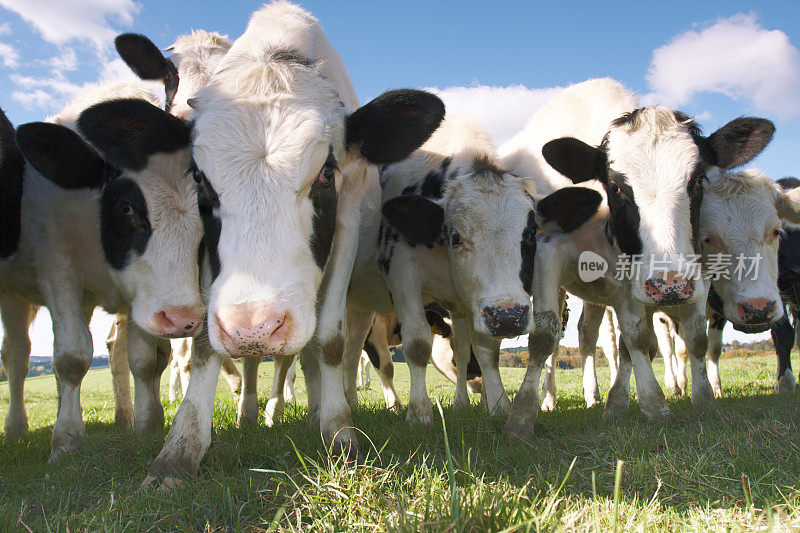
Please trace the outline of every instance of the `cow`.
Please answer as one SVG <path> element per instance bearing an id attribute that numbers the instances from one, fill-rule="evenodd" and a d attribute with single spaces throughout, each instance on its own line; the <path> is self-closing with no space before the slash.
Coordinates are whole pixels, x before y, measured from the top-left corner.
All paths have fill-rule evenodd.
<path id="1" fill-rule="evenodd" d="M 540 269 L 534 280 L 535 328 L 529 339 L 532 363 L 540 368 L 559 338 L 557 287 L 561 286 L 586 301 L 615 307 L 622 335 L 619 369 L 605 406 L 604 418 L 615 419 L 628 410 L 630 371 L 635 371 L 637 396 L 642 414 L 654 421 L 672 416 L 650 364 L 651 327 L 647 324 L 653 311 L 664 310 L 680 323 L 692 362 L 692 400 L 695 405 L 706 405 L 713 397 L 703 360 L 708 342 L 705 329 L 705 299 L 709 288 L 700 275 L 685 267 L 698 245 L 697 222 L 706 176 L 747 163 L 761 151 L 772 138 L 775 126 L 765 119 L 741 117 L 705 138 L 698 125 L 681 112 L 660 106 L 640 107 L 631 93 L 615 81 L 591 80 L 564 90 L 530 120 L 523 131 L 505 145 L 504 154 L 512 172 L 541 171 L 541 182 L 559 187 L 553 169 L 571 181 L 596 187 L 604 196 L 603 205 L 573 238 L 548 238 L 536 251 L 550 257 L 550 269 Z M 538 402 L 534 402 L 538 377 L 527 380 L 527 375 L 506 425 L 507 433 L 524 438 L 531 436 Z M 602 276 L 582 279 L 580 267 L 588 252 L 590 260 L 599 257 L 608 269 Z M 638 257 L 647 261 L 644 268 L 634 268 Z"/>
<path id="2" fill-rule="evenodd" d="M 345 299 L 358 241 L 359 211 L 367 184 L 377 180 L 377 164 L 387 164 L 403 159 L 426 140 L 444 116 L 444 103 L 427 91 L 391 90 L 360 108 L 342 60 L 328 41 L 318 21 L 301 7 L 278 1 L 254 12 L 244 33 L 232 45 L 205 86 L 189 101 L 193 109 L 193 175 L 199 186 L 200 208 L 205 231 L 202 286 L 208 309 L 206 323 L 194 341 L 192 357 L 192 378 L 164 445 L 143 483 L 145 487 L 161 480 L 166 487 L 194 474 L 211 441 L 211 424 L 216 384 L 220 367 L 227 356 L 256 358 L 270 354 L 279 364 L 300 352 L 309 396 L 309 421 L 319 425 L 324 442 L 336 453 L 355 459 L 359 448 L 342 385 L 341 363 L 345 322 Z"/>
<path id="3" fill-rule="evenodd" d="M 30 349 L 28 329 L 31 306 L 46 305 L 53 320 L 54 347 L 53 367 L 58 383 L 59 407 L 51 444 L 51 462 L 78 448 L 85 434 L 80 405 L 80 385 L 94 353 L 88 321 L 94 308 L 99 305 L 111 313 L 126 312 L 131 318 L 126 347 L 135 383 L 134 427 L 139 433 L 161 431 L 164 419 L 158 388 L 159 377 L 166 364 L 168 339 L 195 334 L 203 321 L 204 309 L 199 292 L 197 253 L 202 234 L 194 181 L 185 176 L 190 160 L 190 133 L 187 124 L 156 107 L 157 99 L 138 82 L 111 82 L 89 87 L 57 115 L 44 122 L 25 124 L 16 129 L 16 141 L 25 159 L 21 205 L 21 231 L 17 250 L 0 262 L 0 283 L 9 293 L 3 296 L 0 305 L 7 340 L 3 354 L 12 384 L 25 377 Z M 20 386 L 12 385 L 13 407 L 6 419 L 7 435 L 17 438 L 27 427 Z"/>
<path id="4" fill-rule="evenodd" d="M 202 30 L 194 30 L 189 34 L 181 35 L 165 50 L 172 52 L 167 59 L 154 43 L 146 36 L 129 33 L 121 34 L 115 38 L 115 47 L 128 66 L 142 79 L 163 81 L 165 88 L 165 110 L 182 119 L 190 120 L 192 110 L 187 101 L 201 88 L 206 85 L 217 65 L 232 44 L 226 35 Z M 169 398 L 174 401 L 179 393 L 184 394 L 188 386 L 191 348 L 191 337 L 172 341 L 172 358 L 170 364 Z M 242 377 L 232 360 L 228 359 L 222 365 L 222 374 L 238 401 L 240 415 L 242 408 Z M 124 349 L 124 334 L 120 336 L 122 347 L 109 346 L 109 353 Z M 112 328 L 109 336 L 117 337 L 119 333 Z M 115 388 L 115 396 L 125 394 Z M 124 316 L 117 319 L 120 324 Z"/>
<path id="5" fill-rule="evenodd" d="M 433 413 L 424 378 L 432 347 L 432 332 L 423 306 L 433 300 L 450 311 L 454 334 L 452 344 L 458 375 L 454 405 L 459 408 L 469 405 L 466 383 L 471 344 L 482 371 L 487 407 L 492 415 L 505 414 L 510 403 L 501 383 L 498 365 L 500 339 L 525 334 L 531 326 L 530 288 L 538 225 L 535 207 L 545 205 L 565 214 L 577 212 L 587 204 L 592 212 L 601 199 L 597 192 L 575 186 L 552 197 L 540 198 L 531 180 L 507 172 L 499 166 L 493 145 L 484 129 L 468 117 L 448 116 L 433 136 L 408 159 L 381 168 L 381 186 L 373 185 L 364 206 L 359 250 L 348 296 L 348 333 L 345 348 L 346 365 L 355 363 L 372 321 L 372 313 L 396 312 L 403 338 L 403 352 L 410 369 L 411 391 L 406 418 L 409 423 L 432 425 Z M 354 374 L 346 381 L 344 386 L 350 402 L 355 402 Z"/>

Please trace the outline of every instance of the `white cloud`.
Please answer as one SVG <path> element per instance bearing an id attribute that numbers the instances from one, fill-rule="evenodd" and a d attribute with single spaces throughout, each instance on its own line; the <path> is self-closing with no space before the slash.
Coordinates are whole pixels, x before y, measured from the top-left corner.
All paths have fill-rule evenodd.
<path id="1" fill-rule="evenodd" d="M 47 42 L 60 45 L 73 40 L 92 42 L 98 51 L 108 47 L 117 33 L 112 24 L 130 26 L 133 22 L 133 17 L 142 7 L 131 0 L 63 0 L 59 1 L 47 0 L 0 0 L 0 6 L 16 13 L 34 27 Z"/>
<path id="2" fill-rule="evenodd" d="M 654 51 L 647 77 L 651 92 L 644 100 L 648 103 L 659 103 L 672 106 L 687 104 L 697 93 L 706 92 L 722 93 L 734 99 L 748 101 L 756 110 L 783 117 L 796 118 L 800 115 L 800 50 L 793 46 L 785 32 L 778 30 L 769 30 L 760 25 L 754 14 L 738 14 L 729 18 L 721 19 L 699 31 L 691 30 L 677 36 L 669 43 Z"/>
<path id="3" fill-rule="evenodd" d="M 61 71 L 69 71 L 76 70 L 78 64 L 76 52 L 72 47 L 64 47 L 59 55 L 52 57 L 45 62 L 45 64 L 53 69 Z"/>
<path id="4" fill-rule="evenodd" d="M 444 101 L 447 113 L 471 115 L 486 127 L 496 145 L 500 145 L 522 129 L 532 114 L 550 100 L 561 88 L 553 88 L 531 89 L 521 85 L 502 87 L 477 85 L 468 87 L 458 86 L 441 89 L 432 87 L 426 89 L 438 95 Z"/>
<path id="5" fill-rule="evenodd" d="M 10 76 L 12 82 L 23 90 L 13 91 L 11 97 L 28 109 L 39 108 L 49 112 L 64 104 L 79 92 L 83 86 L 69 82 L 60 72 L 54 70 L 51 77 L 37 77 L 14 74 Z"/>
<path id="6" fill-rule="evenodd" d="M 4 23 L 0 24 L 0 35 L 10 35 L 11 33 L 11 27 L 9 22 Z"/>
<path id="7" fill-rule="evenodd" d="M 9 44 L 0 42 L 0 62 L 6 67 L 10 68 L 14 68 L 18 67 L 19 63 L 19 55 L 17 51 Z"/>

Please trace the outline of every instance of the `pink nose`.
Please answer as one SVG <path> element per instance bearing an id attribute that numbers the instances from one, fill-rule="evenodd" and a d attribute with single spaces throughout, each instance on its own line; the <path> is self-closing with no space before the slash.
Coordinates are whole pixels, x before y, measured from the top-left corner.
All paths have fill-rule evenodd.
<path id="1" fill-rule="evenodd" d="M 645 292 L 648 298 L 652 303 L 660 305 L 677 305 L 685 302 L 693 296 L 695 288 L 695 281 L 684 277 L 675 272 L 669 271 L 659 276 L 652 278 L 646 280 L 644 284 Z"/>
<path id="2" fill-rule="evenodd" d="M 277 310 L 263 302 L 246 302 L 223 307 L 218 311 L 217 316 L 220 337 L 223 345 L 232 357 L 276 355 L 282 354 L 289 338 L 293 332 L 293 322 L 291 314 L 284 309 Z"/>
<path id="3" fill-rule="evenodd" d="M 775 301 L 764 298 L 753 298 L 737 304 L 737 312 L 739 316 L 744 322 L 753 324 L 771 322 L 777 314 L 777 306 Z"/>
<path id="4" fill-rule="evenodd" d="M 183 337 L 192 336 L 197 332 L 203 321 L 204 312 L 201 308 L 197 308 L 188 306 L 177 306 L 173 307 L 168 307 L 154 314 L 151 323 L 152 330 L 165 337 Z"/>
<path id="5" fill-rule="evenodd" d="M 173 107 L 170 112 L 175 116 L 182 119 L 187 121 L 191 119 L 192 113 L 192 108 L 188 107 Z"/>

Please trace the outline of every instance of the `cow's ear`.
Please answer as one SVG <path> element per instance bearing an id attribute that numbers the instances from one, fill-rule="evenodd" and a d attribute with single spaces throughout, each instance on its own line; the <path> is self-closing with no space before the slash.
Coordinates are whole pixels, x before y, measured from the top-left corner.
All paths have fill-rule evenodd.
<path id="1" fill-rule="evenodd" d="M 603 179 L 604 174 L 605 154 L 600 150 L 572 137 L 565 137 L 559 139 L 551 140 L 542 147 L 542 155 L 549 165 L 575 183 L 579 183 L 594 179 Z"/>
<path id="2" fill-rule="evenodd" d="M 98 153 L 81 138 L 76 132 L 58 124 L 38 122 L 18 126 L 16 136 L 17 144 L 27 160 L 41 175 L 65 189 L 95 188 L 103 185 L 109 179 L 119 173 L 117 169 L 107 164 Z"/>
<path id="3" fill-rule="evenodd" d="M 162 52 L 158 48 L 150 39 L 143 35 L 131 33 L 126 33 L 116 36 L 115 41 L 115 46 L 120 56 L 123 60 L 139 78 L 146 80 L 159 80 L 164 83 L 167 108 L 169 108 L 177 92 L 179 81 L 177 69 L 173 63 L 163 56 Z"/>
<path id="4" fill-rule="evenodd" d="M 441 237 L 444 218 L 444 211 L 438 204 L 418 195 L 404 195 L 388 200 L 383 206 L 382 212 L 390 226 L 397 230 L 412 247 L 418 244 L 425 244 L 431 246 Z"/>
<path id="5" fill-rule="evenodd" d="M 158 153 L 171 153 L 189 146 L 191 141 L 191 126 L 186 122 L 164 111 L 141 99 L 119 99 L 99 103 L 85 110 L 78 118 L 77 127 L 81 134 L 107 159 L 121 168 L 140 170 L 145 167 L 149 156 Z"/>
<path id="6" fill-rule="evenodd" d="M 779 193 L 776 199 L 776 208 L 779 218 L 793 224 L 800 224 L 800 188 L 795 188 L 782 193 Z"/>
<path id="7" fill-rule="evenodd" d="M 445 111 L 443 102 L 436 96 L 425 91 L 408 89 L 386 91 L 375 99 L 353 112 L 346 120 L 346 142 L 349 147 L 357 147 L 362 157 L 373 164 L 389 164 L 404 159 L 425 142 L 438 127 L 444 117 Z"/>
<path id="8" fill-rule="evenodd" d="M 761 118 L 746 117 L 733 120 L 702 141 L 701 151 L 706 163 L 726 170 L 746 164 L 758 155 L 767 145 L 771 140 L 775 131 L 775 126 L 771 121 Z"/>
<path id="9" fill-rule="evenodd" d="M 540 200 L 537 204 L 537 212 L 541 219 L 542 228 L 547 230 L 548 226 L 555 223 L 560 231 L 567 233 L 574 231 L 582 225 L 596 213 L 602 200 L 602 195 L 595 190 L 583 187 L 567 187 L 558 190 Z"/>

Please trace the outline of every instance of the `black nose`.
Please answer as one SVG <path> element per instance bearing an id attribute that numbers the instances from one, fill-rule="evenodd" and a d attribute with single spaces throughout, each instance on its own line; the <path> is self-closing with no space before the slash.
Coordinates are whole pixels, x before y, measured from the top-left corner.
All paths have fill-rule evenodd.
<path id="1" fill-rule="evenodd" d="M 513 337 L 524 334 L 528 327 L 530 319 L 529 314 L 529 305 L 520 305 L 516 303 L 501 304 L 493 306 L 487 306 L 483 308 L 482 313 L 483 320 L 490 334 L 495 337 Z"/>

